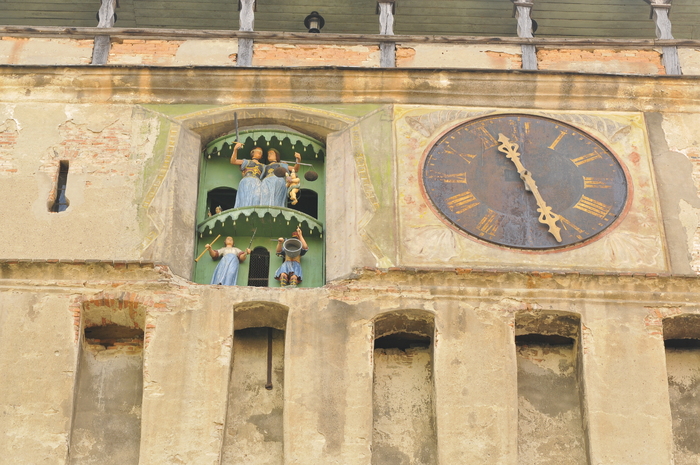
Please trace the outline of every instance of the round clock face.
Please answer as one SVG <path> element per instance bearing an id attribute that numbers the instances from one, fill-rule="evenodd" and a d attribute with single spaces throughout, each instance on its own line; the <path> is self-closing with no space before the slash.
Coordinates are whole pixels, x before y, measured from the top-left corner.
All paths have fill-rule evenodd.
<path id="1" fill-rule="evenodd" d="M 611 151 L 591 136 L 574 127 L 548 118 L 526 115 L 497 115 L 482 118 L 459 125 L 441 136 L 428 152 L 421 173 L 422 185 L 429 201 L 444 221 L 476 237 L 501 246 L 539 250 L 567 247 L 589 240 L 615 223 L 625 210 L 628 196 L 628 184 L 625 171 Z"/>

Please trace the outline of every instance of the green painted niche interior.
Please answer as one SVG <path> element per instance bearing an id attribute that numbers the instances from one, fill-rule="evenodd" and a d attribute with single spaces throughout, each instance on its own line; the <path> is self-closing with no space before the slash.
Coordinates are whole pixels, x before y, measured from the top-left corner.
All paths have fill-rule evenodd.
<path id="1" fill-rule="evenodd" d="M 225 237 L 232 236 L 239 250 L 265 248 L 269 253 L 270 260 L 267 287 L 280 287 L 274 276 L 275 272 L 282 263 L 282 259 L 274 254 L 278 237 L 288 238 L 299 225 L 310 249 L 301 260 L 304 279 L 299 287 L 319 287 L 325 284 L 325 250 L 323 237 L 325 220 L 325 144 L 298 132 L 264 129 L 240 130 L 239 137 L 243 146 L 238 153 L 238 159 L 249 159 L 251 150 L 256 147 L 261 147 L 265 153 L 270 147 L 280 151 L 282 160 L 293 162 L 295 151 L 301 154 L 303 163 L 310 163 L 312 167 L 302 166 L 299 173 L 301 191 L 298 205 L 288 203 L 287 207 L 255 206 L 234 209 L 235 197 L 241 177 L 240 166 L 231 164 L 230 160 L 236 140 L 236 134 L 230 134 L 214 140 L 207 144 L 202 153 L 197 210 L 197 243 L 195 257 L 205 250 L 205 245 L 221 235 L 211 248 L 216 249 L 223 247 Z M 218 262 L 205 253 L 196 264 L 193 280 L 201 284 L 209 284 Z M 250 260 L 250 256 L 240 266 L 236 285 L 249 285 Z M 318 174 L 316 181 L 307 181 L 304 176 L 309 170 Z M 265 281 L 256 280 L 256 285 L 262 285 Z"/>

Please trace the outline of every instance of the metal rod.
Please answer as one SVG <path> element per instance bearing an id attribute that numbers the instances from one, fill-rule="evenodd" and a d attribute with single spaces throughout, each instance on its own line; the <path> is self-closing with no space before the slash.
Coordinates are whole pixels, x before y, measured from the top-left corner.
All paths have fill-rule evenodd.
<path id="1" fill-rule="evenodd" d="M 250 245 L 251 246 L 257 230 L 257 227 L 256 227 L 253 232 L 252 236 L 249 243 L 248 249 L 250 249 Z"/>
<path id="2" fill-rule="evenodd" d="M 268 339 L 267 362 L 267 382 L 264 389 L 270 390 L 273 388 L 272 381 L 272 333 L 273 329 L 268 326 Z"/>
<path id="3" fill-rule="evenodd" d="M 286 163 L 291 165 L 296 164 L 302 165 L 305 166 L 309 166 L 313 167 L 313 165 L 312 164 L 304 163 L 293 161 L 289 161 L 281 160 L 280 163 Z"/>
<path id="4" fill-rule="evenodd" d="M 234 116 L 235 127 L 236 137 L 236 142 L 239 142 L 239 130 L 238 123 L 237 114 L 235 111 Z"/>

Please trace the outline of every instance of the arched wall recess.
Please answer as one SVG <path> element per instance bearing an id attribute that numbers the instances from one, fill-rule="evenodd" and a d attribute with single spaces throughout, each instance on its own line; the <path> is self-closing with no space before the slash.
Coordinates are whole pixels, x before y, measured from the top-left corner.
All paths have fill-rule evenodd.
<path id="1" fill-rule="evenodd" d="M 165 152 L 155 167 L 152 184 L 146 187 L 140 207 L 140 214 L 144 219 L 145 238 L 141 245 L 143 258 L 167 264 L 176 275 L 196 280 L 194 257 L 203 250 L 197 246 L 193 233 L 202 219 L 196 215 L 198 194 L 197 171 L 192 168 L 198 165 L 202 148 L 217 137 L 234 132 L 236 115 L 240 131 L 262 126 L 283 131 L 295 131 L 324 143 L 329 135 L 343 130 L 358 119 L 326 110 L 290 104 L 254 104 L 212 108 L 168 118 L 170 126 L 164 144 Z M 320 269 L 318 280 L 322 283 L 324 270 Z M 278 222 L 280 218 L 270 215 L 269 221 Z M 318 228 L 312 226 L 312 235 L 319 234 Z M 242 221 L 250 221 L 250 217 L 244 215 Z M 312 224 L 315 219 L 309 216 L 308 223 Z M 182 253 L 183 250 L 190 250 L 191 254 Z M 319 206 L 319 213 L 325 209 Z M 205 262 L 205 257 L 199 262 Z"/>
<path id="2" fill-rule="evenodd" d="M 433 354 L 435 327 L 433 313 L 421 310 L 401 310 L 379 314 L 373 321 L 374 334 L 373 379 L 373 409 L 372 464 L 403 463 L 407 465 L 437 465 L 437 440 L 434 407 L 435 396 L 433 368 Z"/>
<path id="3" fill-rule="evenodd" d="M 697 426 L 700 403 L 697 397 L 697 393 L 700 388 L 700 315 L 694 314 L 682 314 L 676 316 L 662 319 L 663 335 L 665 345 L 666 363 L 674 445 L 674 458 L 676 463 L 681 464 L 699 463 L 700 458 L 700 431 Z"/>
<path id="4" fill-rule="evenodd" d="M 580 316 L 567 312 L 539 311 L 535 312 L 520 312 L 515 315 L 515 341 L 518 372 L 518 464 L 543 465 L 553 463 L 571 465 L 587 465 L 587 437 L 584 431 L 583 390 L 581 385 Z M 541 450 L 547 450 L 548 454 L 542 454 Z"/>
<path id="5" fill-rule="evenodd" d="M 228 404 L 222 449 L 222 465 L 244 464 L 249 457 L 256 457 L 256 463 L 267 465 L 282 465 L 284 461 L 284 445 L 283 436 L 285 343 L 288 307 L 276 303 L 257 301 L 238 304 L 234 308 L 234 332 Z"/>
<path id="6" fill-rule="evenodd" d="M 139 462 L 141 431 L 141 411 L 143 392 L 143 351 L 146 308 L 137 302 L 97 299 L 84 302 L 81 311 L 82 327 L 73 421 L 71 432 L 69 464 L 98 463 L 118 463 L 126 465 L 135 465 Z"/>

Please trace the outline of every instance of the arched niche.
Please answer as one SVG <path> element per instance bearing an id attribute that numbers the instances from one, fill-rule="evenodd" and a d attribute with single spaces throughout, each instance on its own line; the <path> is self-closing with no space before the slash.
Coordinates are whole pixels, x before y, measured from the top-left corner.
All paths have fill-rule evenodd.
<path id="1" fill-rule="evenodd" d="M 202 150 L 206 145 L 223 135 L 235 133 L 237 119 L 239 132 L 258 127 L 264 127 L 284 131 L 295 131 L 315 139 L 324 144 L 330 134 L 344 130 L 355 122 L 357 118 L 321 109 L 289 104 L 253 104 L 249 105 L 235 105 L 204 109 L 170 118 L 171 123 L 164 146 L 165 150 L 155 162 L 151 175 L 146 181 L 143 201 L 139 205 L 147 230 L 143 244 L 142 258 L 167 264 L 175 274 L 202 283 L 209 282 L 197 274 L 196 263 L 208 263 L 212 261 L 205 256 L 198 262 L 191 259 L 203 251 L 203 244 L 216 236 L 202 237 L 191 233 L 203 219 L 197 212 L 205 212 L 206 196 L 201 195 L 198 178 L 200 171 L 194 168 L 201 164 Z M 322 266 L 312 269 L 313 279 L 323 284 L 325 280 L 325 270 Z M 219 184 L 211 188 L 236 185 L 232 182 Z M 278 217 L 269 216 L 266 221 L 281 221 Z M 251 237 L 241 233 L 238 242 Z M 325 208 L 320 205 L 318 214 L 325 213 Z M 211 278 L 212 267 L 204 272 Z M 240 275 L 241 283 L 248 277 Z M 196 238 L 204 240 L 201 244 Z"/>
<path id="2" fill-rule="evenodd" d="M 269 287 L 270 256 L 270 252 L 267 248 L 260 246 L 253 248 L 249 257 L 249 261 L 248 286 L 259 287 Z"/>
<path id="3" fill-rule="evenodd" d="M 299 287 L 316 287 L 324 285 L 324 259 L 325 243 L 323 236 L 325 226 L 325 144 L 300 132 L 285 130 L 275 126 L 255 126 L 219 137 L 206 144 L 202 153 L 197 212 L 197 256 L 219 235 L 219 241 L 213 245 L 215 249 L 221 248 L 225 237 L 232 236 L 239 249 L 269 246 L 280 237 L 289 238 L 298 226 L 301 230 L 309 248 L 302 260 L 303 280 Z M 299 190 L 297 204 L 292 204 L 290 193 L 291 185 L 284 185 L 291 178 L 276 175 L 268 164 L 267 153 L 273 149 L 280 153 L 282 161 L 293 167 L 296 153 L 303 157 L 295 185 Z M 212 195 L 224 192 L 227 185 L 229 190 L 237 189 L 237 198 L 251 200 L 255 179 L 258 184 L 258 192 L 265 191 L 266 195 L 258 197 L 258 204 L 227 202 L 219 211 L 211 202 Z M 208 285 L 218 263 L 205 256 L 196 263 L 194 282 Z M 250 160 L 257 149 L 263 150 L 262 165 L 251 167 L 244 161 L 246 168 L 255 170 L 244 179 L 241 165 L 231 164 L 232 154 L 237 143 L 243 144 L 237 153 L 237 160 Z M 281 284 L 275 279 L 276 270 L 283 263 L 272 252 L 268 267 L 268 287 L 277 287 Z M 247 285 L 250 271 L 250 260 L 239 264 L 237 285 Z M 269 187 L 281 182 L 275 189 Z M 272 192 L 280 192 L 281 198 Z"/>
<path id="4" fill-rule="evenodd" d="M 518 392 L 518 463 L 531 465 L 546 464 L 587 465 L 587 441 L 584 429 L 582 402 L 583 392 L 581 384 L 580 316 L 569 312 L 538 311 L 515 313 L 515 345 L 516 349 Z M 543 455 L 542 450 L 548 451 Z"/>
<path id="5" fill-rule="evenodd" d="M 235 205 L 237 190 L 230 187 L 224 186 L 222 187 L 217 187 L 208 191 L 206 199 L 206 210 L 208 215 L 213 215 L 217 213 L 217 207 L 222 211 L 230 209 Z"/>
<path id="6" fill-rule="evenodd" d="M 282 465 L 284 461 L 283 427 L 285 343 L 288 307 L 276 303 L 256 301 L 238 304 L 234 308 L 234 331 L 227 413 L 221 459 L 221 465 L 247 464 L 252 456 L 256 462 L 267 465 Z"/>
<path id="7" fill-rule="evenodd" d="M 281 304 L 270 302 L 256 301 L 237 304 L 234 308 L 234 330 L 258 327 L 269 327 L 283 331 L 286 331 L 287 320 L 289 312 L 289 308 Z"/>
<path id="8" fill-rule="evenodd" d="M 700 401 L 697 395 L 700 385 L 700 314 L 682 314 L 662 319 L 665 352 L 674 445 L 674 458 L 676 463 L 687 464 L 700 462 L 700 430 L 698 426 L 698 415 L 700 411 Z"/>
<path id="9" fill-rule="evenodd" d="M 437 445 L 434 406 L 435 397 L 433 365 L 433 353 L 435 330 L 434 314 L 421 310 L 399 310 L 380 314 L 373 319 L 374 341 L 373 364 L 373 409 L 372 464 L 402 463 L 408 465 L 437 465 Z"/>
<path id="10" fill-rule="evenodd" d="M 109 298 L 100 298 L 83 303 L 81 310 L 81 333 L 73 419 L 71 431 L 69 464 L 102 463 L 138 464 L 140 452 L 141 410 L 143 391 L 143 352 L 146 309 L 140 302 Z"/>

